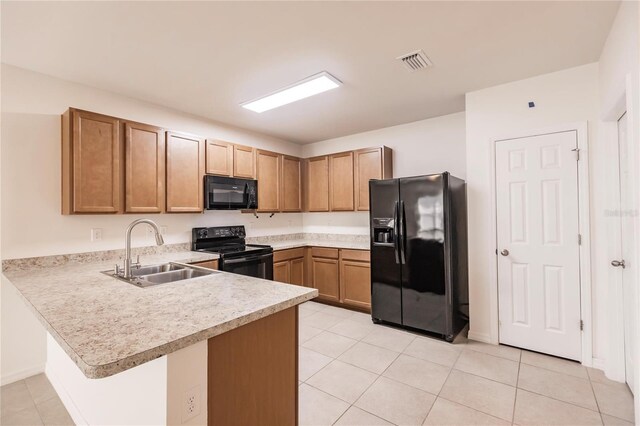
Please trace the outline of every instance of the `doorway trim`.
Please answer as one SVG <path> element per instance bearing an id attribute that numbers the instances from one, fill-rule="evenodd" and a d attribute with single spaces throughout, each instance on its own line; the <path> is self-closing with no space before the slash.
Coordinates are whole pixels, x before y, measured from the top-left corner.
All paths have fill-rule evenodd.
<path id="1" fill-rule="evenodd" d="M 517 132 L 492 139 L 491 144 L 491 165 L 490 169 L 491 177 L 491 233 L 496 251 L 489 252 L 490 278 L 490 302 L 491 330 L 490 343 L 499 344 L 499 316 L 498 301 L 497 212 L 496 175 L 496 144 L 501 141 L 566 132 L 575 132 L 579 151 L 578 172 L 578 216 L 579 232 L 582 238 L 579 248 L 579 259 L 581 318 L 583 322 L 583 328 L 581 338 L 581 363 L 586 366 L 593 366 L 592 349 L 593 331 L 592 316 L 591 260 L 589 165 L 588 132 L 588 122 L 576 122 L 533 130 Z"/>

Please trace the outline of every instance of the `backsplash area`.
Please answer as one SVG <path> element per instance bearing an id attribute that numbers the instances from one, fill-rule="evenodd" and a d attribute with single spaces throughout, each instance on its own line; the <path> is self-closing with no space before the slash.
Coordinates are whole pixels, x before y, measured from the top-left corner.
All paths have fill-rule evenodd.
<path id="1" fill-rule="evenodd" d="M 2 260 L 2 270 L 5 271 L 58 266 L 70 263 L 85 263 L 105 261 L 120 261 L 124 256 L 124 249 L 107 250 L 44 256 Z M 305 240 L 310 241 L 327 241 L 351 243 L 365 243 L 369 241 L 369 235 L 341 234 L 297 233 L 247 237 L 245 242 L 256 244 L 272 244 L 280 242 Z M 177 243 L 160 246 L 154 245 L 132 248 L 132 256 L 138 256 L 189 251 L 191 251 L 191 243 Z"/>

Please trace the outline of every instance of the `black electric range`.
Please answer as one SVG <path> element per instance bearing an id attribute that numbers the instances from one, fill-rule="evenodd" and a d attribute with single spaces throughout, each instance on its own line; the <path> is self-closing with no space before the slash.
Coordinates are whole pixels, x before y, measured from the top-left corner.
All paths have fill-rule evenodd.
<path id="1" fill-rule="evenodd" d="M 192 228 L 192 250 L 219 254 L 219 270 L 272 280 L 273 276 L 273 248 L 267 245 L 246 244 L 245 240 L 246 234 L 244 226 L 227 226 L 221 227 Z"/>

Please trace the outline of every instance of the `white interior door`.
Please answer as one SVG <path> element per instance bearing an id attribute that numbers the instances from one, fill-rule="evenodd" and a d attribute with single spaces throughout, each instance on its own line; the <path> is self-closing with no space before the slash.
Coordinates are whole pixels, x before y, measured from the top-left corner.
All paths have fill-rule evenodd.
<path id="1" fill-rule="evenodd" d="M 499 339 L 502 343 L 575 360 L 581 360 L 581 319 L 579 257 L 579 226 L 577 148 L 577 131 L 568 131 L 501 141 L 496 142 L 496 181 L 499 309 Z"/>
<path id="2" fill-rule="evenodd" d="M 619 268 L 622 277 L 625 359 L 625 371 L 626 381 L 631 389 L 634 389 L 633 373 L 634 369 L 635 338 L 637 315 L 635 308 L 637 277 L 637 269 L 634 264 L 635 230 L 636 201 L 631 185 L 630 167 L 629 162 L 633 158 L 630 152 L 627 124 L 627 114 L 623 115 L 618 121 L 618 139 L 620 194 L 620 202 L 621 250 L 621 259 L 613 260 L 612 265 Z"/>

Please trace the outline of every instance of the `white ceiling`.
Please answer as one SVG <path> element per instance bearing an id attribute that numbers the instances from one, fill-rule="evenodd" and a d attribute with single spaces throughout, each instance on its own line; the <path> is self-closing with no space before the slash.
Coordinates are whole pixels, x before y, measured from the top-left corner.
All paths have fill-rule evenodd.
<path id="1" fill-rule="evenodd" d="M 2 62 L 93 86 L 295 142 L 308 143 L 464 110 L 465 92 L 596 61 L 618 8 L 618 1 L 534 2 L 261 2 L 1 2 Z M 344 83 L 341 88 L 261 114 L 240 108 L 240 103 L 266 94 L 325 69 Z M 422 48 L 435 64 L 431 69 L 409 73 L 395 57 Z"/>

